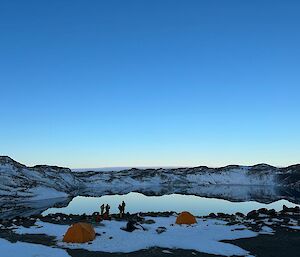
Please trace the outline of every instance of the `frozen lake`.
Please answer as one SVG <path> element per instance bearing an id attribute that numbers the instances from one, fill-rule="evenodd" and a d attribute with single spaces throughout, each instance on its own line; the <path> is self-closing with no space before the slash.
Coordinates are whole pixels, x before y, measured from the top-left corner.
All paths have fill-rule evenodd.
<path id="1" fill-rule="evenodd" d="M 100 205 L 105 204 L 109 204 L 111 207 L 111 213 L 118 213 L 118 205 L 124 200 L 126 204 L 126 212 L 135 213 L 140 212 L 177 211 L 175 212 L 188 211 L 198 216 L 205 215 L 214 212 L 214 213 L 221 212 L 229 214 L 240 212 L 245 214 L 254 209 L 265 208 L 270 209 L 281 210 L 283 205 L 290 207 L 300 206 L 285 200 L 279 200 L 269 204 L 260 203 L 255 201 L 233 202 L 226 200 L 214 198 L 209 198 L 191 195 L 174 194 L 159 196 L 146 196 L 139 193 L 132 192 L 124 195 L 106 195 L 99 197 L 93 197 L 77 196 L 69 203 L 67 207 L 57 208 L 50 208 L 42 213 L 45 215 L 53 213 L 78 214 L 92 214 L 93 212 L 100 211 Z"/>

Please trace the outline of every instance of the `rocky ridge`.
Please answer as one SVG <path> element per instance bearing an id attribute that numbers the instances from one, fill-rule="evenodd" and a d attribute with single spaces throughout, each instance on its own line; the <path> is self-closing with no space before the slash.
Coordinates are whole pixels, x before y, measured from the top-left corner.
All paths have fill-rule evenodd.
<path id="1" fill-rule="evenodd" d="M 239 188 L 239 192 L 243 191 L 251 199 L 255 194 L 276 195 L 285 194 L 298 197 L 298 193 L 300 193 L 300 164 L 282 168 L 275 167 L 265 164 L 260 164 L 252 166 L 245 166 L 233 165 L 217 168 L 211 168 L 204 166 L 189 168 L 179 168 L 139 169 L 135 168 L 119 171 L 99 171 L 73 172 L 68 168 L 64 168 L 55 166 L 39 165 L 32 167 L 28 167 L 15 161 L 9 157 L 5 156 L 0 156 L 0 198 L 8 200 L 10 199 L 26 201 L 31 200 L 39 200 L 48 198 L 71 197 L 78 195 L 95 196 L 99 196 L 105 194 L 127 193 L 133 191 L 140 192 L 145 194 L 160 195 L 170 193 L 180 193 L 193 194 L 205 196 L 221 196 L 240 200 L 235 188 Z M 248 192 L 250 188 L 255 188 L 255 191 Z"/>

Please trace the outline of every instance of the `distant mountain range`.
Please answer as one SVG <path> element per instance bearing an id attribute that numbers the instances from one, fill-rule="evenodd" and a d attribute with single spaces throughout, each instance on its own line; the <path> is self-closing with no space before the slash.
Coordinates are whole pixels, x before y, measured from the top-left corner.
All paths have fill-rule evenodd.
<path id="1" fill-rule="evenodd" d="M 9 157 L 5 156 L 0 156 L 0 200 L 5 201 L 20 201 L 37 200 L 62 197 L 72 197 L 77 195 L 98 196 L 105 194 L 120 194 L 135 191 L 147 194 L 154 195 L 176 193 L 182 193 L 209 196 L 222 196 L 225 198 L 239 200 L 239 195 L 242 192 L 233 192 L 233 186 L 245 188 L 248 186 L 262 188 L 258 190 L 269 190 L 265 194 L 275 194 L 273 188 L 280 188 L 281 192 L 300 192 L 300 164 L 282 168 L 275 167 L 265 164 L 260 164 L 252 166 L 245 166 L 233 165 L 217 168 L 211 168 L 204 166 L 189 168 L 134 168 L 122 170 L 106 171 L 90 171 L 74 172 L 70 169 L 55 166 L 37 165 L 33 167 L 28 167 L 15 161 Z M 251 193 L 247 193 L 251 199 L 252 190 Z M 214 188 L 213 192 L 209 192 L 211 188 Z M 286 193 L 292 196 L 294 193 Z"/>
<path id="2" fill-rule="evenodd" d="M 149 169 L 155 169 L 162 168 L 167 169 L 174 168 L 172 169 L 181 167 L 179 166 L 162 166 L 164 167 L 158 166 L 143 166 L 133 167 L 126 166 L 122 167 L 110 167 L 92 168 L 76 168 L 70 169 L 75 172 L 93 171 L 117 171 L 126 170 L 134 168 L 137 168 L 142 170 Z"/>

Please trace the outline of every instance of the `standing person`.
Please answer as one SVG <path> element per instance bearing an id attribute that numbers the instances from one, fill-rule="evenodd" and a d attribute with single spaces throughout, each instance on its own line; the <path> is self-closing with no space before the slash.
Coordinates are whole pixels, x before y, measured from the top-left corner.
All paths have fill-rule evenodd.
<path id="1" fill-rule="evenodd" d="M 124 201 L 123 200 L 121 205 L 122 209 L 122 213 L 124 216 L 125 212 L 125 207 L 126 205 Z"/>
<path id="2" fill-rule="evenodd" d="M 100 207 L 101 213 L 102 216 L 104 213 L 104 208 L 105 208 L 103 203 Z"/>
<path id="3" fill-rule="evenodd" d="M 105 207 L 105 210 L 108 217 L 109 215 L 110 205 L 109 207 L 108 203 Z"/>
<path id="4" fill-rule="evenodd" d="M 122 214 L 122 205 L 119 204 L 118 208 L 119 210 L 119 215 L 121 219 L 123 215 Z"/>

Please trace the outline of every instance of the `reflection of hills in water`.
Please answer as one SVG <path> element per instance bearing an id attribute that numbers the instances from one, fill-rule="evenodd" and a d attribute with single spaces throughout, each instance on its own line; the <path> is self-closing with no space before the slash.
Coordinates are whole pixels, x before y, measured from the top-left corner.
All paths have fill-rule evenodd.
<path id="1" fill-rule="evenodd" d="M 282 187 L 268 186 L 258 186 L 220 185 L 210 185 L 208 186 L 202 186 L 195 188 L 188 189 L 186 193 L 193 194 L 205 197 L 211 197 L 223 199 L 235 202 L 241 201 L 255 201 L 263 203 L 270 203 L 282 199 L 286 199 L 290 201 L 299 203 L 300 197 L 300 193 L 294 190 Z"/>
<path id="2" fill-rule="evenodd" d="M 38 215 L 45 211 L 46 210 L 52 207 L 56 207 L 58 208 L 65 207 L 69 204 L 72 199 L 73 198 L 55 198 L 51 199 L 47 199 L 32 201 L 24 201 L 26 202 L 18 201 L 2 202 L 0 206 L 0 219 L 8 219 L 19 216 L 20 217 L 27 217 L 33 215 Z"/>
<path id="3" fill-rule="evenodd" d="M 176 189 L 172 186 L 163 186 L 165 187 L 158 186 L 150 188 L 136 188 L 133 192 L 138 192 L 148 196 L 158 196 L 175 193 L 180 194 L 194 195 L 203 197 L 224 199 L 235 202 L 251 201 L 255 201 L 263 203 L 270 203 L 278 200 L 285 199 L 295 203 L 300 203 L 300 193 L 292 189 L 283 187 L 267 186 L 255 186 L 233 185 L 205 185 L 201 186 L 192 188 L 183 186 L 178 186 Z M 87 189 L 80 191 L 79 195 L 86 196 L 99 196 L 109 194 L 126 194 L 132 192 L 130 189 L 126 190 L 122 189 L 111 191 L 98 191 Z"/>
<path id="4" fill-rule="evenodd" d="M 287 200 L 294 203 L 300 203 L 300 193 L 283 190 L 277 187 L 269 186 L 240 186 L 218 185 L 212 185 L 191 189 L 185 190 L 182 188 L 177 190 L 167 189 L 161 190 L 161 188 L 157 188 L 157 190 L 149 191 L 138 191 L 148 196 L 158 196 L 176 193 L 206 197 L 211 198 L 225 199 L 234 202 L 239 202 L 254 201 L 262 203 L 271 203 L 283 199 Z M 7 218 L 11 218 L 17 216 L 27 216 L 41 214 L 46 210 L 53 207 L 59 208 L 66 207 L 71 202 L 72 198 L 55 198 L 53 199 L 21 202 L 21 201 L 2 203 L 0 218 L 4 219 Z M 84 192 L 80 192 L 80 195 L 87 196 L 101 196 L 101 194 L 95 194 L 95 192 L 90 192 L 86 191 Z M 124 194 L 130 193 L 131 191 L 119 193 Z"/>

